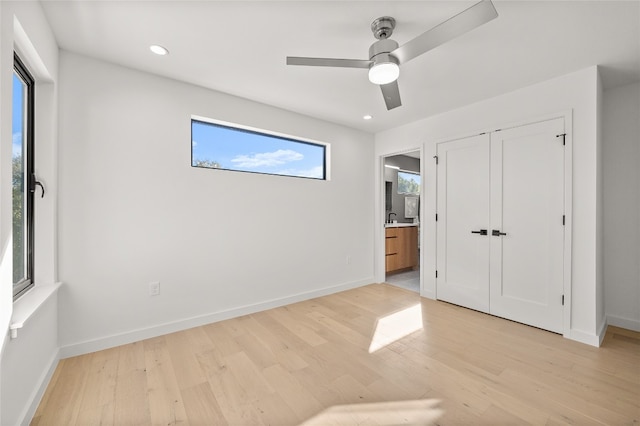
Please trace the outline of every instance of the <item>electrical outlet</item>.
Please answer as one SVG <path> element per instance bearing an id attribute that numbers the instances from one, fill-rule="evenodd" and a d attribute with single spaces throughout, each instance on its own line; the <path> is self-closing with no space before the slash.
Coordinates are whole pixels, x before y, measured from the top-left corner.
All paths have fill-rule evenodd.
<path id="1" fill-rule="evenodd" d="M 160 282 L 158 281 L 153 282 L 149 283 L 149 295 L 152 296 L 156 296 L 160 294 Z"/>

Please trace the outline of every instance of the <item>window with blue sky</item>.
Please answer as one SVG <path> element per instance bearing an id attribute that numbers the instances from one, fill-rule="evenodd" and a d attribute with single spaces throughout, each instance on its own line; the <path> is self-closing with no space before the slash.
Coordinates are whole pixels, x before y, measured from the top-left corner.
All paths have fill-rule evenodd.
<path id="1" fill-rule="evenodd" d="M 324 145 L 227 126 L 200 121 L 192 119 L 192 166 L 217 169 L 238 171 L 316 179 L 322 180 L 326 179 L 326 149 Z"/>
<path id="2" fill-rule="evenodd" d="M 12 85 L 12 228 L 13 254 L 13 294 L 16 299 L 33 285 L 34 237 L 34 207 L 33 194 L 29 186 L 29 178 L 33 175 L 34 161 L 34 137 L 33 133 L 34 123 L 34 80 L 20 59 L 15 54 L 14 59 L 14 69 Z"/>

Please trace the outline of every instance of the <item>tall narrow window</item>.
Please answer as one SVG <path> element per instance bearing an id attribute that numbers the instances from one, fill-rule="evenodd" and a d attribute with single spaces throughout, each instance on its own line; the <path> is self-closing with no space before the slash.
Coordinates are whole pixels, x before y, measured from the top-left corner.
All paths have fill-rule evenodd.
<path id="1" fill-rule="evenodd" d="M 29 289 L 33 284 L 34 258 L 34 216 L 33 212 L 34 200 L 32 185 L 34 169 L 34 80 L 18 56 L 14 55 L 13 91 L 12 106 L 13 115 L 12 128 L 12 139 L 13 143 L 12 158 L 13 241 L 13 290 L 14 300 Z"/>

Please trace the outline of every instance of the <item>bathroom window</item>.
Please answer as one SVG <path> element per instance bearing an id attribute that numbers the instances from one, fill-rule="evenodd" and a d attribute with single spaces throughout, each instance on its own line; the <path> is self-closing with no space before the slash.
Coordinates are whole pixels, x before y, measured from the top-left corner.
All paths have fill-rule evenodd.
<path id="1" fill-rule="evenodd" d="M 322 144 L 258 131 L 192 119 L 191 163 L 192 167 L 217 169 L 324 180 L 328 179 L 326 166 L 327 146 Z"/>
<path id="2" fill-rule="evenodd" d="M 18 56 L 14 54 L 14 67 L 12 89 L 12 197 L 13 291 L 14 300 L 24 293 L 33 286 L 34 258 L 34 194 L 31 190 L 34 166 L 34 80 Z"/>
<path id="3" fill-rule="evenodd" d="M 420 192 L 421 176 L 417 173 L 405 171 L 398 171 L 398 194 L 413 194 L 418 195 Z"/>

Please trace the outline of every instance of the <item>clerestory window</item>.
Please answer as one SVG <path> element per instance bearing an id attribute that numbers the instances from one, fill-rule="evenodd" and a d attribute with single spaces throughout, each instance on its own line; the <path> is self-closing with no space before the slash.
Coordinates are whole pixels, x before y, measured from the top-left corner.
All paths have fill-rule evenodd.
<path id="1" fill-rule="evenodd" d="M 322 144 L 246 129 L 201 121 L 192 119 L 192 166 L 215 169 L 278 175 L 323 180 L 327 180 L 327 170 L 326 165 L 327 147 Z"/>

